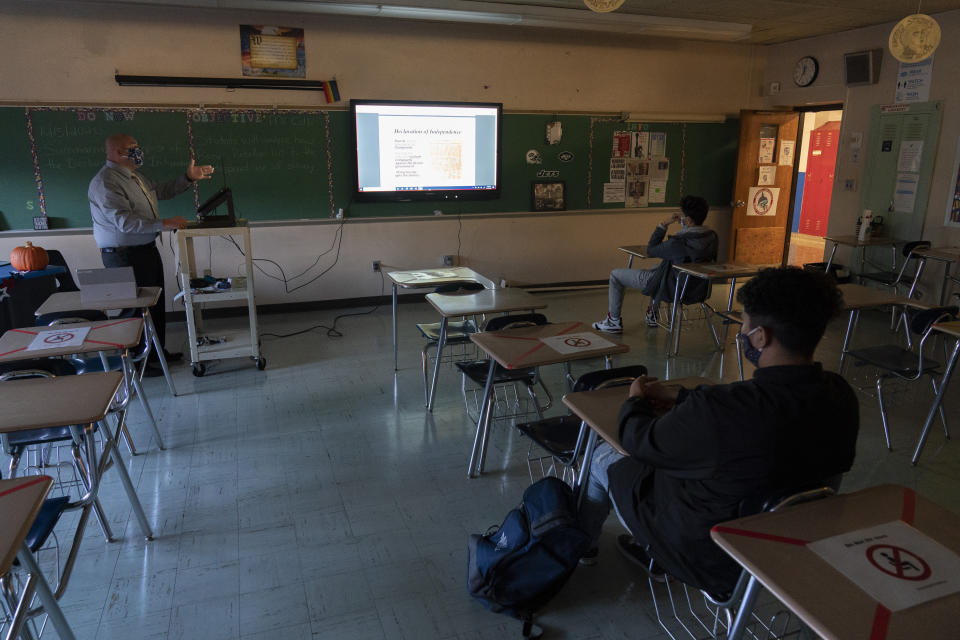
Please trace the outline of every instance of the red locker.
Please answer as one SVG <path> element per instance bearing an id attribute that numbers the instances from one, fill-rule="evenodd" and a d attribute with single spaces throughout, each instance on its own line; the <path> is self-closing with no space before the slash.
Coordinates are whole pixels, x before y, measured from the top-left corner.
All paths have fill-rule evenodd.
<path id="1" fill-rule="evenodd" d="M 809 235 L 822 237 L 826 234 L 832 193 L 839 141 L 840 121 L 833 121 L 825 124 L 811 131 L 808 143 L 808 152 L 798 232 Z"/>

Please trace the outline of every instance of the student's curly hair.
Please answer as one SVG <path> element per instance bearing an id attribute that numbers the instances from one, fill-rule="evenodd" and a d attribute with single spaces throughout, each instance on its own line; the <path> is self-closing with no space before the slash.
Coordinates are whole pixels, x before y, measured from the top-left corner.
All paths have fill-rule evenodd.
<path id="1" fill-rule="evenodd" d="M 823 273 L 808 272 L 795 267 L 765 269 L 749 281 L 738 291 L 737 298 L 751 318 L 753 325 L 767 327 L 780 344 L 789 351 L 806 356 L 811 356 L 823 335 L 829 321 L 840 312 L 842 305 L 842 294 L 832 279 Z"/>
<path id="2" fill-rule="evenodd" d="M 687 216 L 693 219 L 696 225 L 702 225 L 707 216 L 709 210 L 709 206 L 706 200 L 702 197 L 689 195 L 681 199 L 680 204 L 681 211 Z"/>

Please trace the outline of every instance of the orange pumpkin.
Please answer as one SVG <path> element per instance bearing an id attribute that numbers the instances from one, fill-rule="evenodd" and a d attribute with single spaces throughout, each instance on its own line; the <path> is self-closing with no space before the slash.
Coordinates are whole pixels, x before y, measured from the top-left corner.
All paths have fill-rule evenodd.
<path id="1" fill-rule="evenodd" d="M 12 267 L 18 271 L 25 271 L 42 270 L 47 267 L 49 260 L 47 251 L 41 247 L 34 246 L 30 241 L 27 241 L 24 246 L 14 248 L 10 256 L 10 262 Z"/>

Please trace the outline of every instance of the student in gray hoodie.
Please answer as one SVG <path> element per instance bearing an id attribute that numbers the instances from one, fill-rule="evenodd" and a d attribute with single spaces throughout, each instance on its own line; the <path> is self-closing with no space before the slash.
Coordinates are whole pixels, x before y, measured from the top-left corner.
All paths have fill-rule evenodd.
<path id="1" fill-rule="evenodd" d="M 660 302 L 672 302 L 677 275 L 672 268 L 673 263 L 712 262 L 717 259 L 718 239 L 716 232 L 703 226 L 709 209 L 707 201 L 700 196 L 685 196 L 680 203 L 681 212 L 659 223 L 650 238 L 647 249 L 648 256 L 661 258 L 661 263 L 653 269 L 616 269 L 611 272 L 609 283 L 609 309 L 606 318 L 592 324 L 594 329 L 610 333 L 622 333 L 621 310 L 625 288 L 639 289 L 652 300 L 646 314 L 646 324 L 651 327 L 657 326 L 656 311 Z M 678 221 L 682 227 L 680 231 L 666 238 L 667 227 Z M 688 287 L 685 297 L 693 298 L 700 292 L 693 288 L 701 284 L 697 282 Z"/>

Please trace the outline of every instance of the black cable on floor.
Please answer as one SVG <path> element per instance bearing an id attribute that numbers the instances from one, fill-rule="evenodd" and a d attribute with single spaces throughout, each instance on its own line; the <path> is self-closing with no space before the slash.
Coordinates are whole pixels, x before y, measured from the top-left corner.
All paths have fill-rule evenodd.
<path id="1" fill-rule="evenodd" d="M 334 318 L 332 327 L 321 324 L 315 325 L 308 328 L 285 334 L 280 334 L 269 332 L 262 332 L 260 337 L 267 337 L 286 338 L 304 334 L 317 329 L 326 329 L 326 335 L 331 338 L 336 338 L 343 337 L 343 334 L 335 328 L 339 320 L 347 317 L 368 315 L 373 313 L 382 306 L 379 303 L 367 311 L 347 313 L 338 315 Z M 381 281 L 380 298 L 384 295 L 385 281 L 382 270 L 380 273 Z"/>

